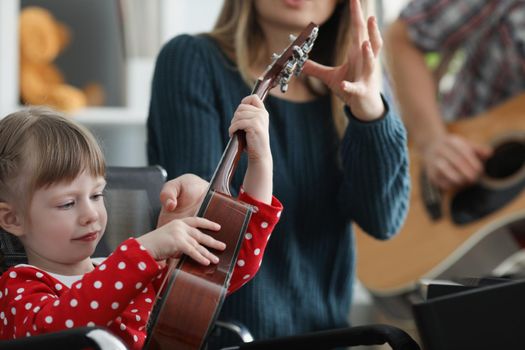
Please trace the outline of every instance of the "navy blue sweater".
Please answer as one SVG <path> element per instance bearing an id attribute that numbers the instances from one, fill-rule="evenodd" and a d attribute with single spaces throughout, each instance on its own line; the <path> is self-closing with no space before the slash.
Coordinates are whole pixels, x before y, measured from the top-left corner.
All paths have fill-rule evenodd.
<path id="1" fill-rule="evenodd" d="M 387 104 L 387 114 L 379 120 L 368 123 L 359 122 L 347 111 L 349 124 L 342 140 L 337 136 L 332 120 L 330 99 L 327 95 L 308 102 L 291 102 L 269 95 L 265 101 L 270 117 L 270 135 L 274 166 L 274 193 L 283 203 L 284 211 L 270 241 L 259 273 L 251 282 L 226 299 L 219 319 L 236 319 L 247 325 L 257 339 L 344 326 L 348 324 L 354 274 L 354 242 L 351 224 L 353 220 L 370 234 L 380 239 L 387 239 L 399 230 L 406 213 L 409 187 L 405 128 Z M 228 141 L 228 128 L 234 112 L 242 98 L 250 94 L 252 88 L 246 85 L 233 64 L 209 37 L 181 35 L 168 42 L 159 54 L 154 75 L 148 127 L 148 155 L 150 164 L 160 164 L 166 168 L 170 178 L 190 172 L 210 180 Z M 233 180 L 233 187 L 239 188 L 247 164 L 243 158 Z"/>

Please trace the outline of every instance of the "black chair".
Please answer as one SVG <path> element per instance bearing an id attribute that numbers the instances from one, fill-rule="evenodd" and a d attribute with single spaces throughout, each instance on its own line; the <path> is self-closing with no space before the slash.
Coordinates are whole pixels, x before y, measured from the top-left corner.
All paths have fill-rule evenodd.
<path id="1" fill-rule="evenodd" d="M 166 179 L 166 172 L 160 167 L 153 166 L 149 167 L 107 167 L 107 191 L 105 200 L 108 211 L 108 225 L 103 239 L 95 252 L 94 256 L 106 256 L 122 241 L 131 236 L 136 236 L 149 231 L 155 226 L 160 207 L 159 193 Z M 238 323 L 218 321 L 214 324 L 221 332 L 230 331 L 238 336 L 242 344 L 223 349 L 331 349 L 337 347 L 364 345 L 379 345 L 387 343 L 395 350 L 420 350 L 419 346 L 407 333 L 396 327 L 385 325 L 371 325 L 331 330 L 265 340 L 254 341 L 247 329 Z M 62 349 L 126 349 L 119 339 L 100 327 L 85 327 L 43 335 L 5 341 L 0 341 L 0 349 L 33 349 L 37 348 Z M 4 264 L 10 266 L 27 262 L 23 248 L 15 238 L 0 229 L 0 248 L 4 255 Z"/>

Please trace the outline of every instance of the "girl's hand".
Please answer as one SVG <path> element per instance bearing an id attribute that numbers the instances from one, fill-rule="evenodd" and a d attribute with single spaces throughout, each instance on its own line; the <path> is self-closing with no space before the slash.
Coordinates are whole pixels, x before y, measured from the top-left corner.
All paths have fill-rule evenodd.
<path id="1" fill-rule="evenodd" d="M 198 217 L 188 217 L 188 218 L 172 220 L 161 227 L 138 238 L 137 239 L 146 249 L 155 260 L 162 260 L 173 257 L 178 258 L 183 254 L 187 255 L 199 263 L 208 266 L 211 262 L 216 263 L 219 261 L 218 257 L 211 253 L 206 247 L 212 248 L 218 250 L 224 250 L 226 246 L 225 244 L 200 231 L 199 228 L 217 231 L 220 229 L 220 225 L 206 219 Z"/>
<path id="2" fill-rule="evenodd" d="M 250 163 L 267 162 L 271 159 L 271 154 L 269 138 L 269 116 L 261 99 L 256 95 L 250 95 L 243 99 L 234 114 L 229 130 L 230 136 L 238 130 L 244 130 L 246 134 L 246 149 L 248 157 Z"/>
<path id="3" fill-rule="evenodd" d="M 369 121 L 380 118 L 384 114 L 385 110 L 380 94 L 379 80 L 376 76 L 379 53 L 382 46 L 382 40 L 375 17 L 371 17 L 365 22 L 361 6 L 359 0 L 350 0 L 351 36 L 350 47 L 346 55 L 347 59 L 345 63 L 336 67 L 328 67 L 309 60 L 305 64 L 303 72 L 321 80 L 348 106 L 356 117 L 364 121 Z"/>

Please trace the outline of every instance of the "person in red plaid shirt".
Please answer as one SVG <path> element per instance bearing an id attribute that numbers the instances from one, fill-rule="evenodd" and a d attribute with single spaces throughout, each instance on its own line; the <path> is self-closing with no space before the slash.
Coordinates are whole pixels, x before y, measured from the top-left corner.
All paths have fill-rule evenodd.
<path id="1" fill-rule="evenodd" d="M 490 147 L 472 143 L 463 137 L 446 132 L 445 122 L 459 118 L 475 116 L 519 93 L 525 89 L 525 1 L 510 0 L 412 0 L 402 11 L 399 17 L 389 28 L 385 36 L 385 44 L 389 66 L 402 115 L 415 146 L 422 153 L 426 171 L 431 181 L 443 189 L 447 189 L 471 183 L 477 180 L 483 170 L 483 162 L 493 153 Z M 437 78 L 426 64 L 424 54 L 431 52 L 439 53 L 443 62 L 447 62 L 459 50 L 464 58 L 451 88 L 440 97 L 437 93 Z"/>

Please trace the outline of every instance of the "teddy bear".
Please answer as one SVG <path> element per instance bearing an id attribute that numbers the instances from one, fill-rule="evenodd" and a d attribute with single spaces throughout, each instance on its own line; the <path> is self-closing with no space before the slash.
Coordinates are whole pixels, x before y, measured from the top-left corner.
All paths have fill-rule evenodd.
<path id="1" fill-rule="evenodd" d="M 95 84 L 86 87 L 85 91 L 66 83 L 64 76 L 53 62 L 56 58 L 68 44 L 71 36 L 68 28 L 62 23 L 56 20 L 48 10 L 35 6 L 29 6 L 22 9 L 20 16 L 20 94 L 23 103 L 33 105 L 46 105 L 67 113 L 73 112 L 88 105 L 97 105 L 103 103 L 103 94 L 100 87 Z"/>

